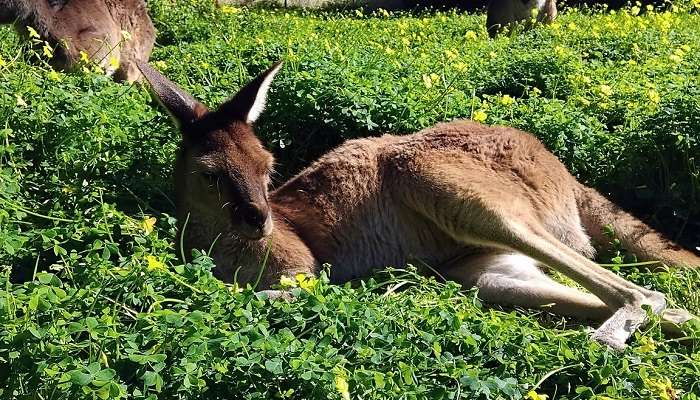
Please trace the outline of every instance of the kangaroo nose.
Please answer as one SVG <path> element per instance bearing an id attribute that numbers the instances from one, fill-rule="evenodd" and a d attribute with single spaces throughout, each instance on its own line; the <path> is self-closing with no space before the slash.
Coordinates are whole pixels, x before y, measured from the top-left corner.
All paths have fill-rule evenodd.
<path id="1" fill-rule="evenodd" d="M 268 206 L 259 204 L 251 203 L 247 208 L 244 213 L 244 221 L 252 227 L 257 228 L 262 228 L 265 224 L 269 216 L 270 211 Z"/>
<path id="2" fill-rule="evenodd" d="M 270 235 L 273 229 L 273 221 L 270 209 L 268 205 L 253 204 L 251 203 L 241 210 L 241 219 L 244 225 L 241 228 L 240 234 L 251 240 L 257 240 Z"/>

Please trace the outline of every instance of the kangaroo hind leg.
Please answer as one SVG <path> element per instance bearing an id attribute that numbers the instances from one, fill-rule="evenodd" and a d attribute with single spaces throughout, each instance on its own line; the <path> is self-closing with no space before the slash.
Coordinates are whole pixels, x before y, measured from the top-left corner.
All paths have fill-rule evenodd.
<path id="1" fill-rule="evenodd" d="M 535 308 L 543 308 L 557 314 L 592 320 L 602 320 L 612 315 L 612 310 L 596 296 L 556 282 L 541 271 L 536 260 L 521 254 L 495 250 L 488 253 L 464 257 L 451 264 L 441 268 L 441 274 L 468 287 L 475 287 L 479 289 L 478 295 L 481 299 L 494 304 Z"/>
<path id="2" fill-rule="evenodd" d="M 560 213 L 565 217 L 568 209 L 557 205 L 558 199 L 551 193 L 540 193 L 540 189 L 517 183 L 497 171 L 493 171 L 488 181 L 479 177 L 485 173 L 475 170 L 467 180 L 464 176 L 464 168 L 471 168 L 469 162 L 453 164 L 444 159 L 437 165 L 421 169 L 411 176 L 411 192 L 406 192 L 405 201 L 417 211 L 436 224 L 438 228 L 459 242 L 523 254 L 544 265 L 560 272 L 577 282 L 603 301 L 614 312 L 595 333 L 593 339 L 616 348 L 623 348 L 626 341 L 636 329 L 646 322 L 646 313 L 641 305 L 649 304 L 654 313 L 660 313 L 666 308 L 666 300 L 663 294 L 642 288 L 601 267 L 564 243 L 547 229 L 539 211 L 544 206 L 535 204 L 533 199 L 552 198 L 547 201 L 554 214 Z M 576 181 L 563 177 L 551 185 L 561 186 L 572 185 Z"/>

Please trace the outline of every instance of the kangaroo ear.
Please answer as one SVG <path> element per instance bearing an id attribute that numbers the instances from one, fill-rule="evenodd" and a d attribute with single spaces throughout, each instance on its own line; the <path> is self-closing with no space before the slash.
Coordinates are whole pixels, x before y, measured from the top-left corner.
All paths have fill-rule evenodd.
<path id="1" fill-rule="evenodd" d="M 137 66 L 150 85 L 158 100 L 171 115 L 176 122 L 180 126 L 189 124 L 200 118 L 207 113 L 207 108 L 202 104 L 174 83 L 169 80 L 146 62 L 136 60 Z"/>
<path id="2" fill-rule="evenodd" d="M 216 112 L 222 117 L 230 120 L 235 119 L 242 120 L 250 124 L 256 121 L 264 109 L 266 100 L 267 93 L 274 77 L 279 71 L 283 61 L 279 61 L 262 73 L 252 81 L 241 89 L 235 96 L 220 106 Z"/>

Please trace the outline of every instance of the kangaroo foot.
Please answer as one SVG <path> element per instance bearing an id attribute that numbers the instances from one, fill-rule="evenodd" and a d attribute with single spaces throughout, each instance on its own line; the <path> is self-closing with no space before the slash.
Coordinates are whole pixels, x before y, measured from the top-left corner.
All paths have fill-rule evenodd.
<path id="1" fill-rule="evenodd" d="M 677 337 L 683 336 L 686 334 L 683 330 L 683 324 L 691 320 L 700 321 L 700 318 L 685 310 L 679 309 L 666 309 L 661 315 L 661 327 L 664 333 Z"/>
<path id="2" fill-rule="evenodd" d="M 294 297 L 290 291 L 286 290 L 263 290 L 258 293 L 264 293 L 270 301 L 282 300 L 285 301 L 290 301 L 294 299 Z"/>
<path id="3" fill-rule="evenodd" d="M 619 309 L 598 328 L 592 335 L 591 339 L 608 346 L 615 350 L 622 351 L 626 346 L 626 342 L 633 332 L 645 323 L 647 319 L 646 311 L 642 308 L 638 306 L 626 306 Z"/>

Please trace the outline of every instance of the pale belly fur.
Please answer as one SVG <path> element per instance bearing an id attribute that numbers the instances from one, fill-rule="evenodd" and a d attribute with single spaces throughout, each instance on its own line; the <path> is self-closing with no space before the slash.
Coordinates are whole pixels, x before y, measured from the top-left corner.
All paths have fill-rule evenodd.
<path id="1" fill-rule="evenodd" d="M 331 272 L 331 280 L 341 282 L 366 276 L 374 271 L 388 267 L 403 268 L 409 264 L 422 269 L 430 268 L 437 269 L 444 263 L 458 255 L 471 251 L 463 244 L 458 243 L 441 231 L 431 222 L 409 210 L 398 206 L 391 202 L 390 196 L 385 195 L 378 198 L 376 202 L 362 205 L 360 216 L 351 219 L 348 224 L 332 234 L 334 242 L 338 243 L 332 258 L 324 261 L 332 265 Z"/>

